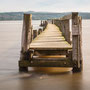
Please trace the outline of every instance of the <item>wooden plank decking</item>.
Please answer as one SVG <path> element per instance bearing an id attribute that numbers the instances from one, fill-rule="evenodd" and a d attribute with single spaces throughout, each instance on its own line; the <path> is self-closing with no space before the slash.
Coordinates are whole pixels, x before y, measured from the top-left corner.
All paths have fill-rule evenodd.
<path id="1" fill-rule="evenodd" d="M 71 49 L 72 47 L 65 39 L 62 34 L 62 33 L 58 27 L 56 25 L 52 24 L 48 24 L 45 30 L 32 41 L 30 45 L 30 49 L 35 49 L 33 50 L 37 49 L 44 50 L 45 48 L 45 50 L 49 49 L 47 50 L 52 49 L 52 50 L 55 49 L 59 49 L 57 50 L 66 49 Z"/>

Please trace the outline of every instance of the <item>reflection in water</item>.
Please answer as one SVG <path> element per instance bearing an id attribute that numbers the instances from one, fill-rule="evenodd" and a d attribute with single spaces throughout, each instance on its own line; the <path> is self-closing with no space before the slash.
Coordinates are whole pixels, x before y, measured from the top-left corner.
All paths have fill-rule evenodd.
<path id="1" fill-rule="evenodd" d="M 39 68 L 41 67 L 36 67 L 33 69 L 37 72 L 52 73 L 58 73 L 56 74 L 61 73 L 68 72 L 72 70 L 72 68 L 65 68 L 53 67 L 45 67 Z"/>
<path id="2" fill-rule="evenodd" d="M 54 70 L 53 71 L 53 73 L 49 72 L 45 73 L 47 71 L 44 69 L 42 67 L 42 70 L 39 69 L 38 72 L 34 71 L 28 73 L 28 74 L 32 74 L 31 76 L 26 78 L 26 77 L 21 78 L 20 80 L 21 86 L 21 90 L 29 89 L 34 90 L 59 90 L 60 87 L 60 90 L 83 90 L 83 86 L 82 81 L 83 83 L 82 74 L 83 73 L 73 73 L 69 71 L 68 73 L 66 69 L 66 73 L 64 69 L 63 68 L 64 72 L 62 71 L 56 72 L 56 70 L 55 71 L 54 73 Z M 57 69 L 55 68 L 51 68 L 54 69 Z M 61 69 L 60 67 L 59 69 Z M 45 70 L 45 72 L 43 71 Z"/>

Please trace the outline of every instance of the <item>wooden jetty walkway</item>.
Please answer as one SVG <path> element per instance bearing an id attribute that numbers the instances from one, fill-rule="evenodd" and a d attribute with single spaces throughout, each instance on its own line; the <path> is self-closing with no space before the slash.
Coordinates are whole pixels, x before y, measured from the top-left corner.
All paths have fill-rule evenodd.
<path id="1" fill-rule="evenodd" d="M 21 50 L 21 54 L 19 64 L 19 70 L 22 71 L 27 71 L 28 69 L 28 67 L 72 67 L 74 72 L 82 71 L 82 36 L 82 20 L 80 16 L 79 17 L 77 12 L 71 14 L 58 19 L 54 19 L 41 22 L 41 27 L 42 25 L 43 29 L 40 28 L 39 30 L 33 30 L 32 25 L 32 15 L 30 14 L 24 14 L 23 26 L 22 37 Z M 70 30 L 70 21 L 72 18 L 72 33 Z M 46 57 L 49 56 L 51 57 Z"/>
<path id="2" fill-rule="evenodd" d="M 50 49 L 55 50 L 59 50 L 64 49 L 62 50 L 67 49 L 71 49 L 72 48 L 70 44 L 67 42 L 62 34 L 62 33 L 57 26 L 52 24 L 48 24 L 45 30 L 46 31 L 44 31 L 33 40 L 30 45 L 30 49 L 39 50 L 49 50 Z"/>

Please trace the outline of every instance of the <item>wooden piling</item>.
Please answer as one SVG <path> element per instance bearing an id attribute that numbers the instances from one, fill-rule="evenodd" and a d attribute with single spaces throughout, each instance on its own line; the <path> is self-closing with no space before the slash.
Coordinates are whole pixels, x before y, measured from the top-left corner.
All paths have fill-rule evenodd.
<path id="1" fill-rule="evenodd" d="M 43 29 L 44 31 L 47 26 L 48 22 L 47 21 L 43 21 Z"/>
<path id="2" fill-rule="evenodd" d="M 82 53 L 81 55 L 82 46 L 81 48 L 82 42 L 82 37 L 81 39 L 82 33 L 81 32 L 82 30 L 81 25 L 82 27 L 81 22 L 82 21 L 81 18 L 78 17 L 78 13 L 72 13 L 72 59 L 74 62 L 73 71 L 81 71 L 82 69 Z"/>
<path id="3" fill-rule="evenodd" d="M 37 30 L 33 30 L 33 39 L 37 37 L 38 33 L 38 31 Z"/>
<path id="4" fill-rule="evenodd" d="M 31 43 L 32 39 L 31 34 L 32 36 L 32 24 L 31 23 L 32 19 L 32 15 L 30 14 L 24 14 L 23 27 L 22 36 L 21 49 L 22 49 L 24 53 L 25 52 L 29 49 L 29 44 Z"/>
<path id="5" fill-rule="evenodd" d="M 38 35 L 41 34 L 42 30 L 43 31 L 40 27 L 38 30 Z"/>
<path id="6" fill-rule="evenodd" d="M 52 18 L 52 24 L 54 24 L 54 20 Z"/>
<path id="7" fill-rule="evenodd" d="M 40 26 L 43 26 L 43 21 L 41 19 L 41 23 Z"/>
<path id="8" fill-rule="evenodd" d="M 21 46 L 21 50 L 20 61 L 23 60 L 29 60 L 30 59 L 30 55 L 28 51 L 30 44 L 32 40 L 32 23 L 31 25 L 32 21 L 32 15 L 30 14 L 24 14 L 23 23 L 22 37 Z M 23 70 L 27 70 L 27 67 L 20 67 L 19 65 L 19 70 L 22 71 Z"/>

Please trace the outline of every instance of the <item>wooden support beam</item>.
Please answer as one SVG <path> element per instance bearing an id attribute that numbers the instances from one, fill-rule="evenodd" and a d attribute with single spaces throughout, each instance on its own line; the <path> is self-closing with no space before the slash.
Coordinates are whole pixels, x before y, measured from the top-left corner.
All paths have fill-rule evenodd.
<path id="1" fill-rule="evenodd" d="M 26 58 L 27 58 L 27 54 L 30 44 L 32 40 L 32 23 L 31 25 L 32 21 L 32 15 L 30 14 L 24 14 L 23 21 L 23 26 L 22 35 L 21 48 L 21 53 L 20 60 L 22 60 Z"/>
<path id="2" fill-rule="evenodd" d="M 54 24 L 54 19 L 52 19 L 52 24 Z"/>
<path id="3" fill-rule="evenodd" d="M 43 21 L 41 19 L 41 23 L 40 26 L 43 26 Z"/>
<path id="4" fill-rule="evenodd" d="M 41 34 L 42 30 L 43 31 L 40 27 L 38 30 L 38 35 Z"/>
<path id="5" fill-rule="evenodd" d="M 25 60 L 30 60 L 31 58 L 31 53 L 27 50 L 29 50 L 30 44 L 32 41 L 32 15 L 30 14 L 24 14 L 23 21 L 23 26 L 22 35 L 21 48 L 20 61 Z M 23 70 L 27 71 L 29 69 L 27 67 L 23 67 L 19 66 L 19 70 L 22 71 Z"/>
<path id="6" fill-rule="evenodd" d="M 38 33 L 38 31 L 37 30 L 33 30 L 33 39 L 37 37 Z"/>
<path id="7" fill-rule="evenodd" d="M 79 51 L 78 49 L 79 55 L 78 57 L 80 61 L 80 68 L 83 69 L 83 63 L 82 50 L 82 17 L 78 17 L 79 23 L 79 44 L 78 42 L 79 46 Z"/>
<path id="8" fill-rule="evenodd" d="M 72 59 L 75 63 L 74 64 L 73 70 L 76 71 L 81 71 L 82 69 L 82 53 L 81 55 L 82 51 L 81 51 L 82 49 L 81 45 L 82 47 L 82 37 L 81 39 L 82 35 L 81 31 L 82 33 L 82 27 L 81 22 L 82 24 L 82 19 L 78 17 L 78 13 L 72 13 Z"/>
<path id="9" fill-rule="evenodd" d="M 43 21 L 44 25 L 43 23 L 43 30 L 45 30 L 47 26 L 48 22 L 47 21 Z"/>
<path id="10" fill-rule="evenodd" d="M 51 58 L 46 59 L 48 58 L 45 59 L 41 58 L 42 59 L 37 58 L 39 59 L 33 59 L 32 61 L 28 61 L 26 60 L 20 61 L 19 65 L 20 63 L 20 66 L 25 67 L 73 67 L 73 65 L 72 61 L 67 58 L 62 58 L 58 59 L 60 58 L 54 60 L 54 58 L 50 59 Z"/>
<path id="11" fill-rule="evenodd" d="M 36 50 L 35 49 L 34 53 L 36 56 L 38 52 L 40 54 L 43 55 L 67 55 L 68 51 L 69 50 Z"/>

